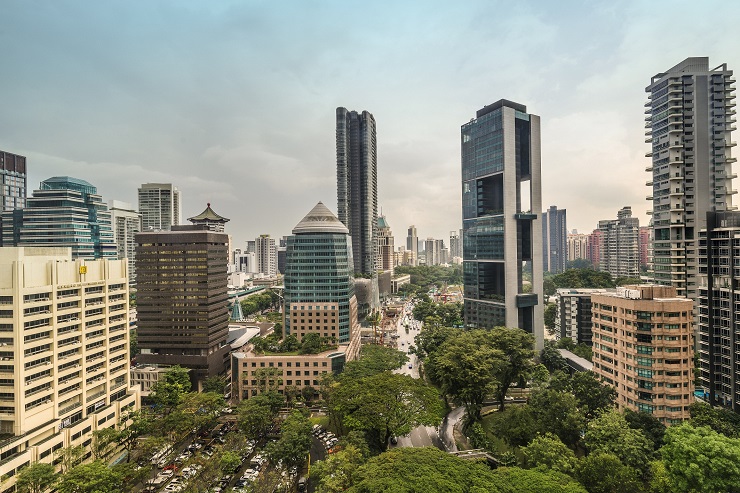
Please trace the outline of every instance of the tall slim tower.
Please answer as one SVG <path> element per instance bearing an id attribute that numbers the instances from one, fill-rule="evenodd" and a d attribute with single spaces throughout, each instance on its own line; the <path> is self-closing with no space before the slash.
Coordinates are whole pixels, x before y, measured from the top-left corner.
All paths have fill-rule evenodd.
<path id="1" fill-rule="evenodd" d="M 544 270 L 553 273 L 560 273 L 565 270 L 567 257 L 567 240 L 566 209 L 559 209 L 555 206 L 551 206 L 548 210 L 543 212 L 542 219 L 543 247 Z"/>
<path id="2" fill-rule="evenodd" d="M 268 276 L 275 276 L 277 273 L 277 251 L 275 239 L 271 238 L 269 234 L 264 234 L 255 239 L 255 252 L 257 267 L 257 272 L 262 273 Z"/>
<path id="3" fill-rule="evenodd" d="M 417 230 L 415 226 L 411 225 L 408 229 L 406 249 L 412 252 L 412 261 L 411 265 L 415 266 L 418 265 L 418 241 Z"/>
<path id="4" fill-rule="evenodd" d="M 136 248 L 135 235 L 141 231 L 141 216 L 136 212 L 131 204 L 116 200 L 110 200 L 109 205 L 113 234 L 119 259 L 127 258 L 129 283 L 130 287 L 135 285 L 135 250 Z"/>
<path id="5" fill-rule="evenodd" d="M 374 275 L 376 270 L 377 246 L 377 162 L 376 125 L 373 115 L 366 111 L 359 113 L 341 107 L 336 109 L 337 190 L 338 198 L 338 218 L 349 230 L 352 241 L 354 264 L 354 271 L 358 273 Z"/>
<path id="6" fill-rule="evenodd" d="M 736 144 L 731 141 L 731 133 L 735 128 L 734 79 L 726 64 L 710 69 L 708 57 L 689 57 L 667 71 L 654 75 L 646 89 L 649 100 L 646 104 L 646 142 L 651 143 L 651 150 L 646 155 L 653 160 L 647 171 L 652 171 L 652 179 L 646 184 L 653 188 L 647 199 L 652 203 L 653 237 L 653 276 L 656 283 L 675 286 L 678 295 L 696 299 L 697 281 L 697 233 L 706 227 L 707 212 L 733 210 L 731 197 L 736 191 L 731 189 L 731 181 L 736 175 L 732 174 L 730 148 Z"/>
<path id="7" fill-rule="evenodd" d="M 485 328 L 504 325 L 523 329 L 533 334 L 539 349 L 544 344 L 544 323 L 542 289 L 542 227 L 537 212 L 541 210 L 540 156 L 540 117 L 527 113 L 526 106 L 506 100 L 501 100 L 478 110 L 476 117 L 461 127 L 462 167 L 462 193 L 464 260 L 464 313 L 466 326 Z"/>
<path id="8" fill-rule="evenodd" d="M 639 240 L 639 219 L 632 217 L 631 207 L 627 206 L 618 211 L 617 220 L 602 220 L 598 223 L 601 241 L 599 269 L 608 272 L 613 278 L 624 277 L 630 277 L 634 278 L 639 276 L 640 255 Z"/>
<path id="9" fill-rule="evenodd" d="M 142 218 L 142 227 L 144 231 L 168 230 L 174 225 L 179 225 L 182 217 L 180 192 L 177 187 L 171 184 L 159 183 L 145 183 L 138 190 L 138 198 L 139 212 Z"/>
<path id="10" fill-rule="evenodd" d="M 26 157 L 2 151 L 0 151 L 0 185 L 0 212 L 26 207 L 27 183 Z"/>

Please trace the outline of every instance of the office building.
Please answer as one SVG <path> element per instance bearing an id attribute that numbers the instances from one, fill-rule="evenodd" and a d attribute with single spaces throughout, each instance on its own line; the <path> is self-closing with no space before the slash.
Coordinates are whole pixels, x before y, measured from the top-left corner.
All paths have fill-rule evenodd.
<path id="1" fill-rule="evenodd" d="M 234 253 L 233 258 L 234 271 L 250 274 L 254 274 L 258 272 L 257 267 L 256 257 L 255 253 L 241 253 L 241 251 L 237 249 Z"/>
<path id="2" fill-rule="evenodd" d="M 557 339 L 569 338 L 577 344 L 592 344 L 592 326 L 591 295 L 607 293 L 607 289 L 584 289 L 558 288 L 556 292 L 556 304 L 555 335 Z"/>
<path id="3" fill-rule="evenodd" d="M 207 203 L 206 209 L 198 215 L 188 218 L 191 223 L 196 226 L 201 225 L 205 226 L 208 230 L 216 232 L 223 233 L 225 228 L 225 223 L 230 221 L 230 219 L 221 216 L 214 212 L 210 203 Z"/>
<path id="4" fill-rule="evenodd" d="M 27 178 L 26 157 L 2 151 L 0 151 L 0 212 L 23 208 L 26 206 L 27 189 Z"/>
<path id="5" fill-rule="evenodd" d="M 378 271 L 389 271 L 393 272 L 394 266 L 394 251 L 395 247 L 394 242 L 394 238 L 390 226 L 388 225 L 385 215 L 378 216 L 378 258 L 376 262 Z"/>
<path id="6" fill-rule="evenodd" d="M 359 113 L 340 107 L 336 111 L 337 192 L 338 196 L 338 218 L 349 229 L 352 240 L 355 273 L 375 275 L 377 252 L 377 220 L 378 216 L 377 195 L 377 159 L 376 124 L 373 115 L 366 111 Z"/>
<path id="7" fill-rule="evenodd" d="M 264 234 L 255 239 L 255 253 L 257 265 L 257 272 L 270 277 L 276 276 L 277 272 L 277 249 L 275 239 L 270 237 L 268 234 Z"/>
<path id="8" fill-rule="evenodd" d="M 114 241 L 116 245 L 118 259 L 127 259 L 129 284 L 135 286 L 135 250 L 136 246 L 135 235 L 141 231 L 141 218 L 130 203 L 123 202 L 115 200 L 111 200 L 108 205 L 111 216 L 111 221 Z"/>
<path id="9" fill-rule="evenodd" d="M 626 277 L 638 278 L 639 274 L 640 251 L 639 244 L 639 219 L 632 217 L 631 206 L 621 208 L 615 220 L 603 220 L 598 222 L 601 242 L 599 269 L 608 272 L 613 278 Z"/>
<path id="10" fill-rule="evenodd" d="M 414 266 L 417 265 L 418 257 L 418 237 L 416 227 L 412 224 L 408 229 L 407 236 L 406 249 L 411 255 L 411 263 L 403 265 L 410 265 Z"/>
<path id="11" fill-rule="evenodd" d="M 117 256 L 111 223 L 111 215 L 96 188 L 85 180 L 63 176 L 50 178 L 41 182 L 39 190 L 35 190 L 28 200 L 25 208 L 2 212 L 2 246 L 29 246 L 70 247 L 73 259 L 82 258 L 89 259 L 108 258 L 114 260 Z"/>
<path id="12" fill-rule="evenodd" d="M 164 183 L 148 183 L 142 184 L 138 191 L 138 200 L 139 212 L 142 218 L 142 231 L 149 231 L 168 230 L 174 225 L 179 225 L 182 217 L 181 206 L 181 195 L 179 190 L 175 185 Z"/>
<path id="13" fill-rule="evenodd" d="M 652 149 L 646 154 L 653 159 L 647 170 L 653 173 L 647 185 L 653 188 L 647 199 L 652 203 L 653 239 L 653 279 L 660 284 L 674 286 L 679 296 L 696 299 L 697 281 L 697 244 L 698 232 L 706 227 L 707 213 L 732 210 L 732 195 L 737 192 L 730 187 L 733 179 L 731 149 L 735 144 L 731 139 L 731 133 L 735 128 L 735 102 L 733 73 L 725 63 L 710 69 L 708 56 L 688 58 L 666 71 L 655 75 L 645 90 L 649 94 L 646 105 L 646 142 L 650 143 Z"/>
<path id="14" fill-rule="evenodd" d="M 196 386 L 205 379 L 223 372 L 228 360 L 227 336 L 229 315 L 227 305 L 227 235 L 209 230 L 207 225 L 171 226 L 171 231 L 146 231 L 136 235 L 137 297 L 138 319 L 138 342 L 141 353 L 137 358 L 138 363 L 146 365 L 179 365 L 192 369 L 191 378 Z"/>
<path id="15" fill-rule="evenodd" d="M 551 206 L 547 211 L 543 212 L 542 217 L 543 257 L 545 271 L 553 273 L 561 273 L 565 271 L 567 255 L 567 239 L 566 210 Z"/>
<path id="16" fill-rule="evenodd" d="M 462 258 L 462 230 L 458 231 L 450 231 L 450 240 L 449 253 L 450 259 L 457 257 Z"/>
<path id="17" fill-rule="evenodd" d="M 285 271 L 287 256 L 287 242 L 285 246 L 278 246 L 276 251 L 277 259 L 277 270 L 279 274 L 283 274 Z M 279 240 L 282 244 L 283 239 Z"/>
<path id="18" fill-rule="evenodd" d="M 505 100 L 501 100 L 478 111 L 475 118 L 461 127 L 464 272 L 464 313 L 466 326 L 485 328 L 499 326 L 518 327 L 534 335 L 539 349 L 543 346 L 544 336 L 542 285 L 542 227 L 537 212 L 541 210 L 540 152 L 540 117 L 528 113 L 524 105 Z"/>
<path id="19" fill-rule="evenodd" d="M 578 260 L 586 260 L 590 261 L 589 256 L 589 251 L 590 235 L 574 233 L 572 234 L 568 234 L 567 241 L 568 261 L 571 262 Z"/>
<path id="20" fill-rule="evenodd" d="M 701 386 L 706 400 L 713 405 L 720 405 L 740 413 L 740 354 L 738 350 L 740 342 L 740 294 L 737 290 L 737 280 L 740 276 L 740 212 L 734 211 L 708 213 L 706 228 L 699 233 L 698 246 L 698 268 L 699 274 L 697 303 L 698 349 Z"/>
<path id="21" fill-rule="evenodd" d="M 52 463 L 55 450 L 66 447 L 89 446 L 92 432 L 117 425 L 126 414 L 139 408 L 138 394 L 129 384 L 129 331 L 128 317 L 129 295 L 126 263 L 120 260 L 94 260 L 72 259 L 70 248 L 36 247 L 6 247 L 0 249 L 0 366 L 2 386 L 0 394 L 0 432 L 3 436 L 0 473 L 3 477 L 3 491 L 12 490 L 18 469 L 36 462 Z"/>
<path id="22" fill-rule="evenodd" d="M 689 407 L 694 401 L 694 379 L 693 368 L 694 346 L 692 322 L 692 301 L 685 298 L 678 298 L 674 286 L 636 285 L 617 288 L 616 293 L 595 294 L 591 296 L 593 324 L 593 371 L 607 383 L 613 386 L 617 393 L 617 404 L 620 410 L 629 409 L 650 414 L 666 425 L 679 423 L 690 418 Z"/>

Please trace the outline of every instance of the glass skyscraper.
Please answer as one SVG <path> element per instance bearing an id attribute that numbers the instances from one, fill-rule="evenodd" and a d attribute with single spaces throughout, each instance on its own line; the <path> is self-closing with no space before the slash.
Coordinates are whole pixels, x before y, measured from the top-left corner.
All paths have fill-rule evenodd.
<path id="1" fill-rule="evenodd" d="M 540 131 L 539 116 L 527 114 L 525 105 L 502 100 L 478 110 L 476 117 L 461 127 L 462 169 L 464 300 L 465 326 L 485 328 L 499 326 L 518 327 L 533 334 L 539 347 L 543 345 L 544 331 L 542 288 L 542 227 L 537 212 L 541 210 L 540 156 Z"/>

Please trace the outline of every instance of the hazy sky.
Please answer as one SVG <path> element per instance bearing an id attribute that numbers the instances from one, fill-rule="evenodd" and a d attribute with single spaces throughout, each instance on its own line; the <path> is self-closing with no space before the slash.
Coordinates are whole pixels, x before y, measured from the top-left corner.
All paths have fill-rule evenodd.
<path id="1" fill-rule="evenodd" d="M 568 228 L 591 231 L 599 219 L 615 218 L 619 208 L 629 204 L 646 225 L 648 145 L 644 143 L 644 89 L 652 76 L 691 56 L 709 56 L 712 67 L 724 63 L 740 71 L 740 2 L 716 1 L 374 1 L 370 2 L 268 1 L 1 1 L 0 6 L 0 149 L 28 156 L 30 193 L 49 176 L 68 175 L 89 180 L 107 200 L 116 199 L 136 203 L 136 189 L 143 182 L 172 182 L 182 190 L 184 217 L 200 213 L 209 201 L 217 212 L 232 219 L 227 228 L 239 247 L 259 234 L 286 235 L 320 199 L 336 213 L 335 107 L 371 111 L 377 121 L 379 201 L 399 245 L 405 245 L 406 227 L 415 223 L 420 237 L 448 238 L 449 231 L 461 227 L 460 128 L 480 107 L 503 98 L 517 101 L 542 118 L 543 205 L 567 208 Z"/>

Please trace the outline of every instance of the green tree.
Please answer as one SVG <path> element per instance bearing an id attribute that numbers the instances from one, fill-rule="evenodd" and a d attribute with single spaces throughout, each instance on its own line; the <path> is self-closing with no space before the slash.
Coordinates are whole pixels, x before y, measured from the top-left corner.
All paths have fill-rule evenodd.
<path id="1" fill-rule="evenodd" d="M 130 329 L 130 358 L 134 360 L 139 353 L 138 342 L 138 334 L 136 329 Z"/>
<path id="2" fill-rule="evenodd" d="M 61 493 L 108 493 L 116 491 L 121 491 L 122 481 L 121 475 L 117 473 L 101 461 L 94 461 L 92 462 L 75 466 L 62 476 L 57 487 L 57 491 Z"/>
<path id="3" fill-rule="evenodd" d="M 202 386 L 202 392 L 207 393 L 211 393 L 224 394 L 226 383 L 226 378 L 218 375 L 214 375 L 204 380 Z"/>
<path id="4" fill-rule="evenodd" d="M 295 467 L 300 469 L 307 459 L 311 444 L 312 438 L 311 434 L 312 426 L 310 420 L 299 411 L 294 410 L 282 424 L 281 429 L 281 436 L 277 441 L 271 442 L 266 446 L 266 453 L 271 463 L 275 464 L 281 462 L 285 468 L 290 468 Z"/>
<path id="5" fill-rule="evenodd" d="M 639 478 L 637 470 L 624 465 L 615 455 L 601 452 L 591 454 L 579 460 L 576 467 L 576 477 L 581 484 L 586 487 L 589 493 L 639 493 L 643 491 L 643 485 Z"/>
<path id="6" fill-rule="evenodd" d="M 529 403 L 529 408 L 532 413 L 538 430 L 542 432 L 550 431 L 559 437 L 561 441 L 570 447 L 575 448 L 580 439 L 581 433 L 585 427 L 585 420 L 578 407 L 577 399 L 571 394 L 561 392 L 551 389 L 544 389 L 532 392 Z"/>
<path id="7" fill-rule="evenodd" d="M 556 321 L 557 305 L 554 303 L 550 303 L 545 307 L 544 314 L 544 323 L 546 328 L 550 334 L 555 334 L 555 325 Z"/>
<path id="8" fill-rule="evenodd" d="M 590 422 L 583 440 L 587 450 L 591 453 L 604 453 L 614 455 L 625 465 L 640 471 L 645 475 L 653 454 L 653 445 L 640 430 L 630 428 L 622 414 L 615 410 L 603 414 Z"/>
<path id="9" fill-rule="evenodd" d="M 577 372 L 570 378 L 570 388 L 578 403 L 579 408 L 587 419 L 592 419 L 600 412 L 614 407 L 616 399 L 616 392 L 612 386 L 604 384 L 594 372 L 589 371 L 587 372 Z"/>
<path id="10" fill-rule="evenodd" d="M 283 382 L 281 369 L 274 367 L 266 367 L 264 368 L 259 368 L 254 371 L 254 377 L 257 381 L 259 392 L 264 393 L 277 392 Z"/>
<path id="11" fill-rule="evenodd" d="M 226 450 L 221 454 L 219 462 L 220 462 L 220 467 L 223 472 L 227 474 L 232 474 L 238 469 L 242 462 L 240 455 L 237 453 L 232 451 Z"/>
<path id="12" fill-rule="evenodd" d="M 322 337 L 318 334 L 313 332 L 304 335 L 301 343 L 300 354 L 316 354 L 322 351 L 324 347 L 324 342 Z"/>
<path id="13" fill-rule="evenodd" d="M 314 463 L 311 468 L 311 476 L 312 480 L 316 486 L 317 493 L 338 493 L 347 490 L 354 482 L 357 468 L 365 462 L 365 457 L 355 446 L 349 445 L 344 447 L 338 452 L 329 455 L 323 460 Z"/>
<path id="14" fill-rule="evenodd" d="M 526 380 L 534 364 L 534 336 L 518 328 L 496 327 L 485 332 L 490 336 L 491 345 L 506 356 L 502 359 L 497 360 L 494 376 L 494 395 L 499 402 L 499 410 L 504 410 L 505 398 L 511 385 L 516 382 Z"/>
<path id="15" fill-rule="evenodd" d="M 37 462 L 22 468 L 18 474 L 16 482 L 16 487 L 19 493 L 42 493 L 53 486 L 58 479 L 53 465 L 51 464 Z"/>
<path id="16" fill-rule="evenodd" d="M 189 375 L 189 370 L 178 365 L 168 369 L 153 386 L 153 391 L 150 397 L 155 406 L 166 414 L 170 412 L 180 403 L 183 396 L 191 390 L 192 386 Z"/>
<path id="17" fill-rule="evenodd" d="M 535 417 L 532 407 L 528 405 L 522 406 L 510 406 L 503 412 L 493 414 L 490 418 L 490 426 L 495 435 L 499 437 L 503 440 L 511 447 L 522 447 L 530 443 L 541 429 Z"/>
<path id="18" fill-rule="evenodd" d="M 85 451 L 84 447 L 80 446 L 69 446 L 55 450 L 54 455 L 60 465 L 60 472 L 63 474 L 67 472 L 79 462 L 84 455 Z"/>
<path id="19" fill-rule="evenodd" d="M 391 371 L 399 368 L 408 361 L 408 357 L 402 352 L 392 348 L 375 344 L 367 344 L 362 346 L 359 359 L 353 361 L 347 362 L 341 375 L 341 379 L 355 379 L 370 376 L 387 371 Z"/>
<path id="20" fill-rule="evenodd" d="M 530 444 L 522 449 L 522 454 L 524 458 L 524 465 L 528 468 L 542 468 L 546 470 L 551 470 L 570 475 L 574 473 L 576 462 L 576 458 L 574 454 L 558 437 L 551 433 L 547 433 L 533 439 Z"/>
<path id="21" fill-rule="evenodd" d="M 550 341 L 546 341 L 539 357 L 540 361 L 551 373 L 558 370 L 562 371 L 566 371 L 568 367 L 566 361 L 559 352 L 554 343 Z"/>
<path id="22" fill-rule="evenodd" d="M 117 442 L 118 432 L 115 428 L 101 428 L 103 429 L 96 430 L 92 432 L 91 442 L 91 446 L 90 450 L 92 455 L 95 460 L 104 458 L 112 451 L 112 446 Z"/>
<path id="23" fill-rule="evenodd" d="M 708 426 L 717 432 L 731 438 L 740 438 L 740 414 L 734 412 L 730 410 L 719 407 L 715 408 L 703 402 L 697 402 L 690 405 L 691 424 L 696 427 L 704 426 Z"/>
<path id="24" fill-rule="evenodd" d="M 718 433 L 707 426 L 695 427 L 688 423 L 684 424 L 668 428 L 665 435 L 665 444 L 660 451 L 668 476 L 675 491 L 683 491 L 695 493 L 740 492 L 740 439 L 734 439 Z"/>
<path id="25" fill-rule="evenodd" d="M 593 353 L 591 346 L 587 344 L 583 343 L 579 343 L 571 350 L 575 355 L 583 358 L 589 361 L 592 361 Z"/>
<path id="26" fill-rule="evenodd" d="M 630 428 L 642 431 L 645 436 L 653 443 L 653 448 L 657 451 L 663 445 L 666 426 L 651 414 L 644 412 L 636 412 L 629 409 L 624 409 L 624 417 Z"/>
<path id="27" fill-rule="evenodd" d="M 119 423 L 115 438 L 115 442 L 127 452 L 126 459 L 126 463 L 131 460 L 131 453 L 133 448 L 137 443 L 139 437 L 151 433 L 154 427 L 154 424 L 150 417 L 140 411 L 134 411 L 123 414 Z"/>
<path id="28" fill-rule="evenodd" d="M 540 469 L 527 470 L 516 467 L 502 467 L 493 472 L 495 481 L 497 482 L 498 492 L 503 493 L 587 493 L 583 486 L 567 475 L 552 470 Z"/>
<path id="29" fill-rule="evenodd" d="M 408 434 L 412 429 L 420 425 L 435 426 L 440 423 L 443 412 L 443 406 L 437 390 L 420 380 L 405 375 L 386 372 L 357 380 L 345 381 L 331 389 L 328 407 L 339 416 L 345 428 L 364 431 L 371 446 L 379 450 L 385 450 L 390 437 Z"/>
<path id="30" fill-rule="evenodd" d="M 616 286 L 610 274 L 604 271 L 598 271 L 591 269 L 569 269 L 562 273 L 552 277 L 552 281 L 556 288 L 614 288 Z"/>
<path id="31" fill-rule="evenodd" d="M 423 359 L 438 349 L 443 343 L 449 339 L 456 337 L 463 332 L 462 329 L 459 329 L 447 327 L 439 327 L 433 328 L 425 327 L 415 338 L 415 352 L 419 357 Z"/>
<path id="32" fill-rule="evenodd" d="M 343 449 L 350 447 L 355 448 L 364 458 L 368 458 L 370 456 L 370 452 L 367 441 L 363 432 L 358 430 L 352 430 L 340 437 L 337 444 L 338 448 Z"/>
<path id="33" fill-rule="evenodd" d="M 241 401 L 237 409 L 237 421 L 239 428 L 247 438 L 258 441 L 266 437 L 269 432 L 273 427 L 275 414 L 271 408 L 268 400 L 262 397 L 264 393 L 246 400 Z"/>

